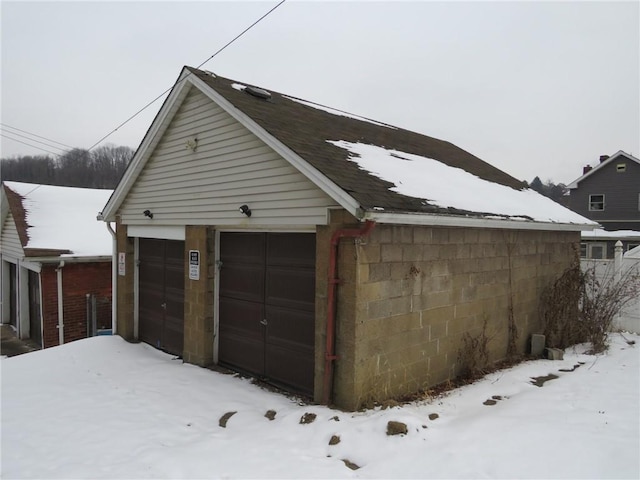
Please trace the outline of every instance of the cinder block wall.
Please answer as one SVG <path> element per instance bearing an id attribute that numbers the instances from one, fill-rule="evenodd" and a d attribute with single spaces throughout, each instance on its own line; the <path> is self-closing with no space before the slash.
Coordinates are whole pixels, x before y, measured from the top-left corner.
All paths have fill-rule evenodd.
<path id="1" fill-rule="evenodd" d="M 530 333 L 541 332 L 538 315 L 539 298 L 543 288 L 558 277 L 576 258 L 579 232 L 553 232 L 377 225 L 369 237 L 360 242 L 343 240 L 340 247 L 340 279 L 338 310 L 338 348 L 341 358 L 337 361 L 334 394 L 335 404 L 348 409 L 356 409 L 369 401 L 380 401 L 420 390 L 455 377 L 458 373 L 457 358 L 464 332 L 479 335 L 486 318 L 491 361 L 506 357 L 508 341 L 508 310 L 511 303 L 518 332 L 517 349 L 524 353 Z"/>
<path id="2" fill-rule="evenodd" d="M 204 226 L 187 226 L 185 234 L 185 269 L 184 338 L 183 357 L 185 362 L 205 366 L 213 363 L 213 332 L 214 322 L 213 311 L 215 267 L 214 248 L 215 237 L 213 228 Z M 200 252 L 200 280 L 189 280 L 189 250 L 196 250 Z"/>
<path id="3" fill-rule="evenodd" d="M 127 236 L 127 226 L 122 224 L 118 218 L 116 225 L 117 253 L 125 253 L 125 275 L 120 275 L 116 268 L 117 282 L 117 324 L 116 333 L 128 341 L 134 341 L 134 276 L 135 272 L 134 259 L 134 239 Z"/>

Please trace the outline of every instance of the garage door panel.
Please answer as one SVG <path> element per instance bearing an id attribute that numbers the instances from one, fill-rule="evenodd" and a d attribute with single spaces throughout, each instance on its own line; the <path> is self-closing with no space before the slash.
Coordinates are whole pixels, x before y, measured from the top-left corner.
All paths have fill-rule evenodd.
<path id="1" fill-rule="evenodd" d="M 176 355 L 182 355 L 184 340 L 184 330 L 182 317 L 178 318 L 174 318 L 166 317 L 164 325 L 163 334 L 162 345 L 165 350 Z"/>
<path id="2" fill-rule="evenodd" d="M 220 237 L 220 258 L 222 262 L 219 292 L 219 361 L 260 376 L 300 393 L 311 394 L 313 390 L 315 325 L 315 234 L 269 233 L 222 233 Z M 266 320 L 266 325 L 261 324 L 261 320 Z"/>
<path id="3" fill-rule="evenodd" d="M 155 311 L 140 307 L 139 312 L 139 330 L 138 335 L 140 340 L 150 344 L 159 348 L 161 347 L 162 339 L 161 341 L 162 333 L 162 316 Z"/>
<path id="4" fill-rule="evenodd" d="M 139 258 L 138 283 L 139 314 L 138 335 L 141 340 L 176 355 L 181 356 L 183 352 L 184 326 L 184 242 L 158 239 L 152 239 L 140 238 L 138 246 Z"/>
<path id="5" fill-rule="evenodd" d="M 264 337 L 263 330 L 263 326 L 261 322 L 264 318 L 264 308 L 262 304 L 234 299 L 221 298 L 219 304 L 220 320 L 220 334 L 223 335 L 229 334 L 242 335 L 258 340 L 262 341 Z"/>
<path id="6" fill-rule="evenodd" d="M 151 260 L 157 263 L 162 263 L 164 258 L 164 252 L 165 248 L 164 244 L 164 240 L 156 239 L 141 238 L 139 241 L 139 260 Z"/>
<path id="7" fill-rule="evenodd" d="M 315 307 L 315 272 L 311 270 L 306 270 L 292 269 L 284 267 L 271 267 L 267 269 L 266 290 L 266 304 L 273 305 L 288 306 L 292 308 L 308 311 L 314 311 Z"/>
<path id="8" fill-rule="evenodd" d="M 267 265 L 284 265 L 290 267 L 302 267 L 315 268 L 315 249 L 316 247 L 315 234 L 287 233 L 269 233 L 267 241 Z"/>
<path id="9" fill-rule="evenodd" d="M 231 264 L 223 260 L 223 269 L 222 274 L 225 280 L 221 282 L 220 291 L 220 296 L 234 298 L 248 301 L 261 302 L 264 297 L 264 268 L 260 266 L 239 264 Z"/>
<path id="10" fill-rule="evenodd" d="M 266 355 L 267 360 L 266 369 L 266 376 L 270 379 L 280 384 L 287 386 L 293 391 L 309 395 L 313 394 L 313 376 L 314 370 L 313 349 L 309 348 L 307 352 L 301 353 L 298 355 L 293 354 L 291 350 L 275 345 L 266 345 L 267 350 Z"/>
<path id="11" fill-rule="evenodd" d="M 220 362 L 226 365 L 254 374 L 262 375 L 264 367 L 264 342 L 261 340 L 253 340 L 241 335 L 228 334 L 220 337 L 219 346 L 219 354 Z"/>
<path id="12" fill-rule="evenodd" d="M 183 265 L 180 265 L 180 268 L 174 265 L 165 265 L 165 289 L 169 291 L 178 292 L 184 292 L 184 270 Z"/>
<path id="13" fill-rule="evenodd" d="M 314 325 L 314 314 L 310 312 L 307 313 L 278 307 L 266 306 L 266 317 L 268 321 L 267 335 L 266 339 L 267 343 L 277 344 L 284 348 L 289 348 L 293 350 L 305 350 L 314 343 L 315 328 Z"/>
<path id="14" fill-rule="evenodd" d="M 223 261 L 223 267 L 225 262 L 234 263 L 255 264 L 262 265 L 264 261 L 265 250 L 263 233 L 226 233 L 222 235 L 230 241 L 221 242 L 220 249 L 220 256 Z"/>
<path id="15" fill-rule="evenodd" d="M 140 260 L 139 279 L 140 289 L 162 289 L 161 281 L 164 275 L 162 263 L 153 263 L 148 260 Z"/>

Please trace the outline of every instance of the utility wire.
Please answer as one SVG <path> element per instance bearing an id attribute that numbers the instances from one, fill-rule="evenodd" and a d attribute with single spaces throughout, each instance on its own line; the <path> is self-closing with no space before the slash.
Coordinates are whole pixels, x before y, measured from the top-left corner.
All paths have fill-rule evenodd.
<path id="1" fill-rule="evenodd" d="M 8 136 L 4 133 L 0 132 L 0 136 L 4 137 L 11 140 L 28 146 L 37 149 L 54 155 L 58 157 L 62 155 L 61 154 L 53 152 L 37 146 L 24 142 Z"/>
<path id="2" fill-rule="evenodd" d="M 63 146 L 71 149 L 76 148 L 69 145 L 50 139 L 49 138 L 38 135 L 25 130 L 20 129 L 4 123 L 0 123 L 0 126 L 28 134 L 28 135 L 46 140 Z M 7 133 L 11 133 L 13 132 L 9 132 Z M 59 147 L 55 147 L 53 148 L 57 148 Z"/>
<path id="3" fill-rule="evenodd" d="M 287 0 L 281 0 L 280 2 L 253 23 L 234 38 L 221 48 L 212 55 L 206 60 L 196 67 L 198 69 L 208 62 L 216 56 L 241 37 L 252 28 L 274 11 L 283 4 Z"/>
<path id="4" fill-rule="evenodd" d="M 206 60 L 196 67 L 198 69 L 207 63 L 246 33 L 283 4 L 287 0 L 281 0 L 280 2 L 263 15 L 230 41 L 218 50 Z M 90 147 L 87 149 L 90 151 L 129 122 L 170 91 L 175 86 L 172 85 L 135 113 L 120 124 L 114 129 L 96 142 Z M 192 73 L 190 72 L 181 80 L 185 80 Z"/>
<path id="5" fill-rule="evenodd" d="M 14 132 L 5 130 L 5 133 L 17 136 L 18 137 L 23 138 L 32 142 L 35 142 L 46 146 L 52 148 L 57 149 L 63 151 L 67 150 L 60 147 L 55 146 L 39 140 Z"/>

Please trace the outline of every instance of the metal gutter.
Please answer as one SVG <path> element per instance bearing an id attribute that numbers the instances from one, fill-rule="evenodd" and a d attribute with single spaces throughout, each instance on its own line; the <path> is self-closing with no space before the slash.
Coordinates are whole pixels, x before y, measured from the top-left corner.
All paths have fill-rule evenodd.
<path id="1" fill-rule="evenodd" d="M 375 221 L 376 223 L 393 224 L 436 226 L 480 228 L 513 229 L 522 230 L 570 231 L 578 231 L 593 230 L 600 227 L 597 223 L 589 224 L 577 224 L 536 222 L 528 220 L 495 219 L 491 219 L 480 217 L 470 217 L 449 215 L 416 213 L 388 213 L 367 211 L 362 219 Z"/>
<path id="2" fill-rule="evenodd" d="M 117 267 L 118 260 L 117 247 L 117 240 L 116 233 L 111 226 L 110 222 L 105 222 L 108 230 L 112 236 L 112 293 L 112 333 L 114 336 L 117 332 Z"/>
<path id="3" fill-rule="evenodd" d="M 103 262 L 112 261 L 112 255 L 97 255 L 95 256 L 67 256 L 45 257 L 24 257 L 25 261 L 42 263 L 43 264 L 53 264 L 58 263 L 61 261 L 68 263 L 84 263 Z"/>

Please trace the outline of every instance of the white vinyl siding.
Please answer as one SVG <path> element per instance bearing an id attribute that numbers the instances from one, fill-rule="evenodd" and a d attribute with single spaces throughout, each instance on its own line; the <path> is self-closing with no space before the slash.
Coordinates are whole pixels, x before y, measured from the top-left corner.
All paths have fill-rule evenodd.
<path id="1" fill-rule="evenodd" d="M 294 167 L 198 90 L 194 88 L 189 93 L 123 203 L 119 212 L 124 224 L 149 225 L 153 224 L 174 225 L 217 225 L 230 226 L 277 225 L 310 226 L 327 223 L 327 208 L 337 206 L 336 202 L 318 188 Z M 246 203 L 253 213 L 250 220 L 240 213 L 239 207 Z M 197 148 L 195 152 L 187 148 L 187 141 L 197 137 Z M 146 219 L 142 212 L 148 209 L 153 213 L 153 220 Z"/>
<path id="2" fill-rule="evenodd" d="M 21 259 L 24 255 L 23 249 L 18 234 L 12 214 L 9 211 L 2 229 L 2 235 L 0 239 L 0 250 L 3 256 L 16 259 Z"/>

